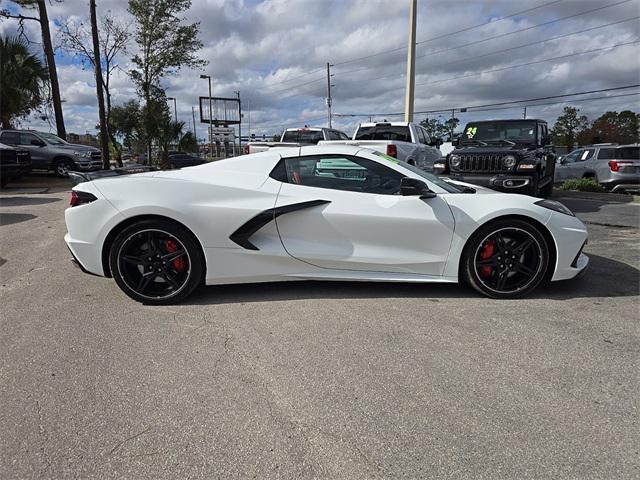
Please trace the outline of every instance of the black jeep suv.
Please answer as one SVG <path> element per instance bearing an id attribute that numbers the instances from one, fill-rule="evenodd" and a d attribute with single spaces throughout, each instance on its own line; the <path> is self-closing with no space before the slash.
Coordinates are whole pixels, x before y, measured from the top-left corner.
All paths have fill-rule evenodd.
<path id="1" fill-rule="evenodd" d="M 472 122 L 467 124 L 463 132 L 454 143 L 456 148 L 447 156 L 446 163 L 439 168 L 434 169 L 436 174 L 449 176 L 454 179 L 503 191 L 523 193 L 534 196 L 548 196 L 552 194 L 556 158 L 551 146 L 547 123 L 542 120 L 530 119 L 522 120 L 503 120 Z"/>

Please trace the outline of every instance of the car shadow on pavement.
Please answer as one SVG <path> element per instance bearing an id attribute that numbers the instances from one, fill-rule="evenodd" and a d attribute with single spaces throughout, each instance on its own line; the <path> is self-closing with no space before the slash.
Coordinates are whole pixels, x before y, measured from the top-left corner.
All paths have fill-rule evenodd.
<path id="1" fill-rule="evenodd" d="M 0 226 L 10 225 L 23 222 L 37 218 L 37 216 L 32 214 L 12 213 L 0 213 Z"/>
<path id="2" fill-rule="evenodd" d="M 553 282 L 544 286 L 533 293 L 532 298 L 544 298 L 562 300 L 577 298 L 586 298 L 636 296 L 640 295 L 640 270 L 622 262 L 590 253 L 588 253 L 590 261 L 588 269 L 581 278 L 567 281 Z"/>
<path id="3" fill-rule="evenodd" d="M 0 196 L 0 207 L 13 207 L 20 206 L 41 205 L 56 202 L 61 200 L 61 198 L 52 198 L 30 197 L 14 196 L 10 197 L 4 196 Z"/>
<path id="4" fill-rule="evenodd" d="M 371 282 L 309 281 L 285 282 L 208 286 L 200 289 L 183 303 L 192 305 L 242 303 L 304 299 L 362 299 L 385 298 L 423 298 L 427 301 L 437 301 L 442 298 L 482 298 L 479 294 L 465 285 L 451 284 L 385 283 Z M 618 297 L 640 295 L 640 271 L 627 264 L 597 255 L 589 254 L 590 266 L 583 278 L 551 283 L 538 288 L 529 298 L 534 299 L 568 300 L 576 298 Z"/>

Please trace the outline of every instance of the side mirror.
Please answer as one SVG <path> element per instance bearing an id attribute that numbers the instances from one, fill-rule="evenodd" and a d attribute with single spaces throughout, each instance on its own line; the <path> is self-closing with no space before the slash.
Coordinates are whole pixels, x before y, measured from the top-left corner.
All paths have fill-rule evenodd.
<path id="1" fill-rule="evenodd" d="M 457 138 L 452 139 L 452 146 L 457 147 L 459 146 L 460 137 L 455 137 Z"/>
<path id="2" fill-rule="evenodd" d="M 548 145 L 551 143 L 551 139 L 550 135 L 546 134 L 548 135 L 544 135 L 541 140 L 541 145 L 544 146 Z"/>
<path id="3" fill-rule="evenodd" d="M 40 140 L 34 139 L 35 140 L 31 140 L 30 144 L 35 146 L 42 147 L 46 145 L 45 142 L 44 142 Z"/>
<path id="4" fill-rule="evenodd" d="M 421 180 L 408 177 L 402 177 L 400 187 L 400 192 L 402 196 L 420 196 L 420 198 L 432 198 L 436 196 L 436 194 L 430 190 L 425 182 Z"/>

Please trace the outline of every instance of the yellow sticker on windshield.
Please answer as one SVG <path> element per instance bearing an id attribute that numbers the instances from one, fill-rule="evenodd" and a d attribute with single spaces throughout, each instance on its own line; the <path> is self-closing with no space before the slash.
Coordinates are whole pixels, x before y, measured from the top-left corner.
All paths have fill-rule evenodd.
<path id="1" fill-rule="evenodd" d="M 477 127 L 468 127 L 466 131 L 466 136 L 467 134 L 468 138 L 473 138 L 475 135 L 477 131 Z"/>

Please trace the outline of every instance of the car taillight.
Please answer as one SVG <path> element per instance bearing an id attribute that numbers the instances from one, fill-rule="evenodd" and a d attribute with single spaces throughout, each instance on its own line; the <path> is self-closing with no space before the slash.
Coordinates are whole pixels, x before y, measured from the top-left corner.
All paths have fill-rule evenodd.
<path id="1" fill-rule="evenodd" d="M 248 154 L 250 153 L 250 149 L 249 145 L 245 145 L 243 148 L 244 154 Z"/>
<path id="2" fill-rule="evenodd" d="M 71 198 L 69 203 L 71 207 L 77 206 L 90 203 L 98 199 L 93 194 L 86 192 L 73 190 L 71 194 Z"/>
<path id="3" fill-rule="evenodd" d="M 614 160 L 610 160 L 608 163 L 609 167 L 612 172 L 619 172 L 621 168 L 633 165 L 633 162 L 621 162 Z"/>
<path id="4" fill-rule="evenodd" d="M 397 158 L 397 149 L 396 145 L 392 144 L 388 144 L 387 147 L 386 153 L 387 155 L 392 157 Z"/>

